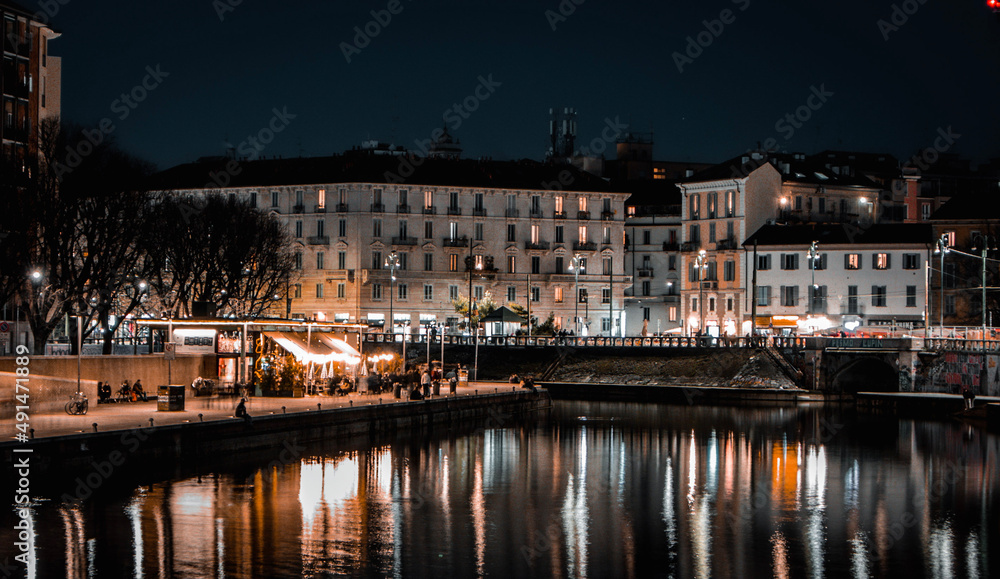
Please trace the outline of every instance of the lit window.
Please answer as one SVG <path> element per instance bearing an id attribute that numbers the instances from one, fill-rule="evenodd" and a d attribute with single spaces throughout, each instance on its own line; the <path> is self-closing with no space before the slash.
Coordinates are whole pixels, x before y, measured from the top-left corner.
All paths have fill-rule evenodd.
<path id="1" fill-rule="evenodd" d="M 873 268 L 877 270 L 886 270 L 890 268 L 890 255 L 887 253 L 877 253 L 873 255 Z"/>
<path id="2" fill-rule="evenodd" d="M 850 270 L 856 270 L 860 269 L 861 263 L 861 258 L 860 254 L 854 253 L 845 254 L 845 269 Z"/>

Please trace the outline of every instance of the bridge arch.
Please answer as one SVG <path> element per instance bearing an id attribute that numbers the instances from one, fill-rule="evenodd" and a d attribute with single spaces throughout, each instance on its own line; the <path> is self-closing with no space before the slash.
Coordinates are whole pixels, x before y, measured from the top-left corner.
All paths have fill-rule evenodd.
<path id="1" fill-rule="evenodd" d="M 848 362 L 833 375 L 831 381 L 835 389 L 846 393 L 869 392 L 899 392 L 899 377 L 895 368 L 884 359 L 871 357 L 863 357 Z"/>

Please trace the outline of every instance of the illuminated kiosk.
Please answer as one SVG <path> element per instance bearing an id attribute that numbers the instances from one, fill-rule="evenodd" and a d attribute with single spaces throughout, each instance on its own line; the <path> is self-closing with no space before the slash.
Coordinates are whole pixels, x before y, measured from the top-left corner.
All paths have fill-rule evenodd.
<path id="1" fill-rule="evenodd" d="M 265 340 L 272 340 L 293 356 L 318 378 L 335 363 L 349 363 L 351 373 L 360 370 L 361 350 L 361 335 L 367 326 L 342 323 L 276 319 L 239 320 L 224 318 L 208 319 L 139 319 L 138 323 L 149 327 L 158 337 L 157 344 L 173 342 L 176 356 L 202 356 L 205 360 L 202 365 L 202 372 L 195 376 L 177 375 L 173 382 L 191 384 L 197 378 L 216 381 L 220 392 L 233 392 L 237 384 L 244 383 L 252 387 L 257 385 L 256 373 L 262 354 L 267 351 Z"/>

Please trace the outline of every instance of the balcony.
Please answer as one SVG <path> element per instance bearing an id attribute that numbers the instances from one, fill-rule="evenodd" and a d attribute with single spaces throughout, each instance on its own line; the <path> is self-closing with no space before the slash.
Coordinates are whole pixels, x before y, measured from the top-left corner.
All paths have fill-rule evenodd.
<path id="1" fill-rule="evenodd" d="M 543 215 L 540 209 L 538 210 L 531 210 L 529 214 L 529 217 L 533 219 L 539 219 L 543 218 Z"/>
<path id="2" fill-rule="evenodd" d="M 649 268 L 642 268 L 638 270 L 638 277 L 643 278 L 650 278 L 654 277 L 653 269 Z"/>
<path id="3" fill-rule="evenodd" d="M 685 242 L 681 244 L 680 249 L 681 252 L 695 252 L 700 251 L 701 247 L 700 243 L 696 242 Z"/>
<path id="4" fill-rule="evenodd" d="M 327 211 L 326 206 L 317 204 L 314 208 L 314 213 L 326 213 Z"/>
<path id="5" fill-rule="evenodd" d="M 518 209 L 514 209 L 508 208 L 505 213 L 506 217 L 509 218 L 518 218 L 519 216 L 519 211 Z"/>
<path id="6" fill-rule="evenodd" d="M 406 214 L 410 213 L 410 208 L 408 204 L 398 204 L 397 207 L 396 212 L 402 214 Z"/>
<path id="7" fill-rule="evenodd" d="M 462 214 L 462 212 L 461 207 L 453 207 L 451 206 L 447 208 L 447 214 L 450 215 L 455 215 L 457 216 Z"/>
<path id="8" fill-rule="evenodd" d="M 556 219 L 566 219 L 566 212 L 564 211 L 557 211 L 553 213 L 553 218 Z"/>
<path id="9" fill-rule="evenodd" d="M 613 221 L 614 219 L 614 215 L 615 215 L 613 211 L 602 211 L 601 216 L 601 220 L 604 221 Z"/>
<path id="10" fill-rule="evenodd" d="M 379 203 L 374 203 L 372 204 L 371 205 L 371 212 L 376 213 L 384 213 L 385 211 L 385 207 L 383 204 Z"/>
<path id="11" fill-rule="evenodd" d="M 327 236 L 311 236 L 307 238 L 307 244 L 312 245 L 319 245 L 328 246 L 330 243 L 330 238 Z"/>
<path id="12" fill-rule="evenodd" d="M 301 204 L 297 204 L 292 207 L 292 213 L 304 213 L 305 209 L 305 206 Z"/>
<path id="13" fill-rule="evenodd" d="M 551 245 L 547 242 L 540 241 L 538 242 L 525 242 L 525 250 L 549 250 Z"/>
<path id="14" fill-rule="evenodd" d="M 716 250 L 737 250 L 737 243 L 735 238 L 728 238 L 726 239 L 718 240 L 716 243 Z"/>
<path id="15" fill-rule="evenodd" d="M 577 219 L 580 220 L 589 220 L 590 218 L 590 212 L 588 211 L 578 211 L 577 214 Z"/>
<path id="16" fill-rule="evenodd" d="M 442 243 L 444 247 L 469 247 L 469 239 L 466 237 L 460 237 L 458 238 L 445 238 Z"/>
<path id="17" fill-rule="evenodd" d="M 483 217 L 487 216 L 487 212 L 485 208 L 479 207 L 481 208 L 474 208 L 473 211 L 473 215 L 475 216 L 479 216 Z"/>
<path id="18" fill-rule="evenodd" d="M 427 206 L 423 207 L 423 214 L 428 215 L 432 215 L 436 214 L 436 208 L 433 206 Z"/>
<path id="19" fill-rule="evenodd" d="M 573 243 L 573 247 L 575 251 L 596 251 L 597 247 L 595 242 L 580 242 L 578 241 Z"/>
<path id="20" fill-rule="evenodd" d="M 415 246 L 418 242 L 417 238 L 413 237 L 392 237 L 392 245 L 400 245 Z"/>
<path id="21" fill-rule="evenodd" d="M 676 252 L 680 250 L 680 244 L 676 242 L 664 242 L 662 248 L 663 246 L 663 251 L 668 252 Z"/>
<path id="22" fill-rule="evenodd" d="M 340 213 L 344 213 L 349 211 L 349 206 L 345 203 L 338 203 L 336 206 L 336 212 Z"/>

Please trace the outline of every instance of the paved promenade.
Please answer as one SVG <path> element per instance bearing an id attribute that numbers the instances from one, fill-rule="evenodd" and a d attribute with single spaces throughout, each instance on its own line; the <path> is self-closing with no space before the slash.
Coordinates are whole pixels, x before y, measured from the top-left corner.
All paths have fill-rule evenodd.
<path id="1" fill-rule="evenodd" d="M 30 426 L 34 431 L 35 438 L 67 435 L 93 431 L 96 422 L 98 431 L 124 430 L 150 426 L 150 419 L 158 426 L 202 421 L 231 420 L 240 398 L 233 396 L 187 397 L 184 411 L 158 412 L 156 399 L 153 395 L 148 402 L 99 404 L 90 399 L 89 409 L 86 415 L 69 415 L 64 412 L 35 414 L 29 411 Z M 375 404 L 389 404 L 407 402 L 404 390 L 403 399 L 396 400 L 391 393 L 375 394 L 352 394 L 345 396 L 329 396 L 321 395 L 294 398 L 249 397 L 246 407 L 251 417 L 270 414 L 309 412 L 317 410 L 318 403 L 324 409 Z M 458 386 L 455 396 L 467 396 L 516 390 L 515 385 L 498 382 L 474 382 L 467 386 Z M 0 420 L 0 430 L 3 434 L 2 440 L 14 440 L 17 433 L 13 419 Z M 444 398 L 449 397 L 446 384 L 440 396 L 431 398 Z"/>

